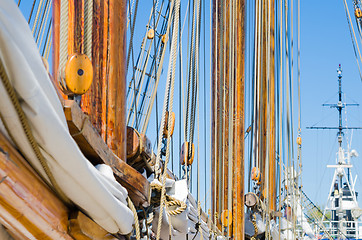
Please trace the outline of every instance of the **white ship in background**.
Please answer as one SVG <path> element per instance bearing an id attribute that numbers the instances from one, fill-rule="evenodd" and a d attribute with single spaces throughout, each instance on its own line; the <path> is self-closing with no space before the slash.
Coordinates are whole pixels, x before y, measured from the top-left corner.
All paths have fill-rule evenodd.
<path id="1" fill-rule="evenodd" d="M 339 98 L 337 104 L 324 104 L 322 105 L 337 109 L 339 114 L 339 127 L 309 127 L 312 129 L 334 129 L 338 130 L 337 136 L 339 145 L 335 165 L 329 165 L 326 167 L 335 169 L 328 196 L 327 204 L 324 210 L 322 220 L 323 224 L 317 224 L 320 226 L 324 226 L 323 229 L 318 228 L 322 239 L 362 239 L 362 225 L 359 219 L 362 214 L 362 210 L 359 206 L 357 201 L 358 193 L 355 189 L 355 184 L 357 179 L 357 175 L 353 176 L 351 170 L 353 166 L 351 162 L 352 158 L 358 157 L 358 154 L 356 150 L 351 150 L 349 145 L 347 143 L 347 149 L 344 149 L 342 143 L 344 133 L 343 130 L 348 129 L 361 129 L 361 127 L 349 127 L 343 126 L 342 119 L 342 110 L 347 106 L 358 106 L 358 104 L 347 104 L 342 101 L 342 69 L 340 64 L 337 70 L 338 76 L 339 90 L 338 94 Z"/>

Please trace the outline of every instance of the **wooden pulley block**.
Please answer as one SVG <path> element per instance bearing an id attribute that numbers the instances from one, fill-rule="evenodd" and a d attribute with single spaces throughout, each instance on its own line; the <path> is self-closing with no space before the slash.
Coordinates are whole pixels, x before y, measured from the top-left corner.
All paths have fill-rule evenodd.
<path id="1" fill-rule="evenodd" d="M 362 16 L 362 10 L 360 8 L 356 8 L 355 10 L 355 14 L 356 18 L 361 18 Z"/>
<path id="2" fill-rule="evenodd" d="M 221 221 L 223 226 L 226 227 L 230 226 L 232 223 L 232 212 L 229 210 L 223 210 L 223 212 L 221 214 Z"/>
<path id="3" fill-rule="evenodd" d="M 147 38 L 149 39 L 153 39 L 155 34 L 154 29 L 149 29 L 149 31 L 147 33 Z"/>
<path id="4" fill-rule="evenodd" d="M 251 173 L 251 179 L 254 181 L 259 181 L 260 179 L 260 174 L 261 176 L 259 168 L 255 167 L 253 167 Z"/>
<path id="5" fill-rule="evenodd" d="M 155 165 L 156 157 L 152 150 L 152 144 L 145 134 L 140 134 L 137 130 L 133 128 L 128 126 L 127 129 L 127 163 L 134 168 L 140 172 L 143 172 L 143 169 L 146 169 L 147 173 L 150 174 L 153 172 L 153 166 Z"/>
<path id="6" fill-rule="evenodd" d="M 70 56 L 65 66 L 65 81 L 67 90 L 68 90 L 77 95 L 81 95 L 87 92 L 91 85 L 93 80 L 93 70 L 92 63 L 88 57 L 84 54 L 74 54 Z"/>
<path id="7" fill-rule="evenodd" d="M 162 34 L 161 40 L 163 44 L 166 44 L 167 40 L 167 37 L 165 33 L 163 36 Z"/>
<path id="8" fill-rule="evenodd" d="M 170 137 L 173 135 L 175 124 L 175 113 L 173 112 L 172 111 L 169 118 L 169 112 L 167 111 L 165 115 L 165 122 L 163 132 L 163 137 L 166 138 L 167 138 L 169 133 Z M 168 129 L 169 121 L 168 121 L 170 118 L 170 130 Z"/>
<path id="9" fill-rule="evenodd" d="M 194 159 L 194 155 L 195 149 L 194 144 L 192 143 L 190 151 L 189 150 L 190 143 L 188 142 L 186 142 L 182 145 L 181 150 L 180 163 L 181 165 L 185 165 L 186 162 L 188 166 L 189 165 L 192 165 Z"/>
<path id="10" fill-rule="evenodd" d="M 135 129 L 131 127 L 127 126 L 127 149 L 126 151 L 127 155 L 127 159 L 131 159 L 132 158 L 139 152 L 140 144 L 140 136 L 139 132 Z"/>
<path id="11" fill-rule="evenodd" d="M 245 194 L 245 205 L 250 208 L 254 208 L 252 207 L 256 206 L 257 202 L 258 202 L 258 198 L 256 194 L 252 192 L 248 192 L 250 193 Z"/>

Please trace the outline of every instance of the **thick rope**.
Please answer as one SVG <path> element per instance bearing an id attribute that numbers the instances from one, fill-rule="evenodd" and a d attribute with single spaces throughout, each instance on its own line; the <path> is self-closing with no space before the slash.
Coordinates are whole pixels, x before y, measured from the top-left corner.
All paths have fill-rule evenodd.
<path id="1" fill-rule="evenodd" d="M 171 47 L 171 57 L 169 63 L 168 76 L 167 74 L 168 80 L 166 86 L 166 96 L 164 100 L 163 112 L 162 116 L 161 125 L 161 132 L 164 128 L 166 111 L 168 105 L 168 111 L 172 113 L 173 101 L 173 97 L 175 81 L 175 69 L 177 54 L 177 46 L 179 26 L 179 16 L 180 0 L 175 0 L 174 14 L 173 31 Z M 165 188 L 167 168 L 170 152 L 170 145 L 171 139 L 170 132 L 168 132 L 166 151 L 166 157 L 162 177 L 162 187 L 161 194 L 160 211 L 157 231 L 156 240 L 159 240 L 161 232 L 163 208 L 165 205 Z M 160 134 L 159 138 L 157 155 L 156 164 L 160 161 L 161 156 L 162 134 Z M 171 129 L 171 122 L 170 120 L 171 114 L 168 114 L 169 119 L 168 122 L 168 129 Z M 171 6 L 173 2 L 172 0 Z"/>
<path id="2" fill-rule="evenodd" d="M 251 217 L 251 221 L 253 225 L 254 229 L 254 234 L 251 238 L 251 240 L 256 240 L 257 238 L 258 232 L 258 228 L 256 222 L 256 216 L 254 213 Z"/>
<path id="3" fill-rule="evenodd" d="M 130 208 L 133 213 L 134 217 L 135 225 L 136 239 L 139 240 L 141 239 L 140 234 L 140 229 L 138 216 L 137 211 L 132 201 L 129 197 L 127 197 L 127 201 Z"/>
<path id="4" fill-rule="evenodd" d="M 65 66 L 67 60 L 68 54 L 68 4 L 68 0 L 61 0 L 60 22 L 60 39 L 59 46 L 60 44 L 59 55 L 59 67 L 58 65 L 59 72 L 61 72 Z M 62 82 L 63 86 L 66 86 L 65 82 Z"/>
<path id="5" fill-rule="evenodd" d="M 93 0 L 86 0 L 84 3 L 84 53 L 89 57 L 87 58 L 92 59 L 92 38 L 93 10 Z"/>
<path id="6" fill-rule="evenodd" d="M 167 195 L 166 196 L 166 205 L 167 213 L 170 215 L 174 216 L 179 214 L 186 210 L 187 206 L 185 202 L 179 200 L 171 196 Z M 157 190 L 155 191 L 161 192 L 162 190 L 162 186 L 158 184 L 154 183 L 152 183 L 150 184 L 152 191 Z M 171 210 L 168 208 L 172 206 L 178 206 L 175 210 Z"/>
<path id="7" fill-rule="evenodd" d="M 0 77 L 3 84 L 7 92 L 16 111 L 21 124 L 28 141 L 32 148 L 37 158 L 41 164 L 52 185 L 56 192 L 65 204 L 71 205 L 71 203 L 67 196 L 63 192 L 57 183 L 50 169 L 46 160 L 40 150 L 40 148 L 33 135 L 31 129 L 30 125 L 22 108 L 16 94 L 15 90 L 11 84 L 3 64 L 2 60 L 0 58 Z"/>

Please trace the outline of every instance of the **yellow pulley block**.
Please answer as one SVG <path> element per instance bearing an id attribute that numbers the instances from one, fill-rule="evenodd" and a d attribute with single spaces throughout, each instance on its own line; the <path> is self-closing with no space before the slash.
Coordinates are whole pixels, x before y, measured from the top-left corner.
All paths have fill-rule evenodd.
<path id="1" fill-rule="evenodd" d="M 361 18 L 362 16 L 362 10 L 360 8 L 356 8 L 355 10 L 355 14 L 356 18 Z"/>
<path id="2" fill-rule="evenodd" d="M 221 214 L 221 221 L 223 226 L 226 227 L 230 226 L 232 223 L 232 212 L 229 210 L 223 210 L 223 212 Z"/>
<path id="3" fill-rule="evenodd" d="M 188 166 L 193 164 L 194 156 L 195 148 L 193 142 L 191 146 L 190 153 L 189 150 L 190 143 L 189 142 L 185 142 L 182 146 L 181 150 L 180 163 L 181 165 L 185 165 L 186 161 Z"/>
<path id="4" fill-rule="evenodd" d="M 170 116 L 169 117 L 169 112 L 167 111 L 165 115 L 165 122 L 163 131 L 163 135 L 166 139 L 168 137 L 168 133 L 171 137 L 173 135 L 175 123 L 175 113 L 173 112 L 172 111 Z M 168 132 L 169 122 L 168 120 L 170 120 L 170 128 Z"/>
<path id="5" fill-rule="evenodd" d="M 259 168 L 255 167 L 253 167 L 251 173 L 251 179 L 254 181 L 259 181 L 260 179 L 260 172 Z"/>
<path id="6" fill-rule="evenodd" d="M 86 93 L 90 87 L 92 83 L 93 77 L 93 69 L 92 64 L 89 58 L 84 54 L 73 54 L 68 60 L 65 67 L 65 81 L 67 89 L 73 93 L 79 95 Z"/>
<path id="7" fill-rule="evenodd" d="M 302 144 L 302 138 L 301 137 L 297 137 L 297 144 L 300 145 Z"/>

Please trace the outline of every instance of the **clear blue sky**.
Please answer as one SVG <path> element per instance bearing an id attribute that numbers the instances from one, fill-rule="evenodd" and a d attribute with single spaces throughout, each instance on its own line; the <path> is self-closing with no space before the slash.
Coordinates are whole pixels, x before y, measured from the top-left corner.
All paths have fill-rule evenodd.
<path id="1" fill-rule="evenodd" d="M 327 169 L 326 165 L 335 163 L 337 147 L 336 130 L 309 130 L 304 128 L 316 124 L 320 126 L 338 126 L 338 119 L 337 110 L 321 106 L 322 103 L 329 102 L 336 103 L 337 99 L 338 85 L 336 69 L 340 63 L 343 69 L 342 89 L 346 96 L 346 102 L 356 102 L 362 104 L 362 84 L 358 71 L 343 3 L 343 0 L 333 1 L 305 1 L 301 2 L 301 84 L 302 106 L 302 131 L 303 143 L 302 147 L 303 167 L 303 182 L 304 190 L 312 200 L 320 204 L 325 204 L 333 175 L 333 169 Z M 362 130 L 353 130 L 352 149 L 356 149 L 360 153 L 360 157 L 353 160 L 354 167 L 353 172 L 362 175 Z M 362 126 L 361 115 L 361 107 L 348 107 L 346 116 L 344 111 L 343 121 L 347 120 L 347 126 Z M 356 191 L 362 192 L 362 180 L 357 178 Z M 351 139 L 351 131 L 346 131 L 344 142 Z M 347 1 L 352 15 L 354 22 L 354 13 L 352 7 L 352 1 Z"/>
<path id="2" fill-rule="evenodd" d="M 347 97 L 347 102 L 355 101 L 362 104 L 362 83 L 359 77 L 343 4 L 343 0 L 328 1 L 301 0 L 301 73 L 302 117 L 301 121 L 303 142 L 302 149 L 303 171 L 303 184 L 304 190 L 312 200 L 321 205 L 325 204 L 333 173 L 333 169 L 327 169 L 325 165 L 334 163 L 337 149 L 336 132 L 332 130 L 309 130 L 305 128 L 319 122 L 318 126 L 334 126 L 338 125 L 337 110 L 320 106 L 323 102 L 336 102 L 338 89 L 336 71 L 338 64 L 342 64 L 343 72 L 343 90 Z M 207 136 L 202 135 L 204 124 L 200 122 L 200 143 L 206 141 L 207 154 L 206 159 L 209 159 L 210 140 L 209 131 L 209 53 L 209 0 L 206 4 L 206 94 Z M 145 32 L 145 22 L 148 18 L 152 1 L 140 1 L 135 38 L 135 50 L 139 49 L 139 44 Z M 352 147 L 360 153 L 361 157 L 354 160 L 354 173 L 362 173 L 362 130 L 354 131 Z M 352 107 L 347 110 L 347 126 L 362 126 L 361 107 Z M 175 172 L 178 172 L 178 150 L 179 140 L 178 129 L 176 129 L 174 140 L 174 162 Z M 27 18 L 32 1 L 22 1 L 22 8 Z M 187 2 L 182 0 L 182 23 L 184 19 Z M 358 179 L 356 183 L 356 190 L 362 192 L 362 179 Z M 155 142 L 155 126 L 148 133 L 151 140 Z M 200 111 L 200 118 L 203 123 L 203 101 L 201 98 Z M 205 148 L 200 146 L 200 159 L 205 159 L 204 152 Z M 165 61 L 163 75 L 167 73 L 168 57 Z M 162 108 L 162 96 L 158 100 L 160 112 Z M 347 2 L 353 15 L 352 0 Z M 187 19 L 184 34 L 185 41 L 187 36 Z M 202 165 L 202 179 L 205 167 L 209 168 L 208 163 L 206 166 Z M 184 59 L 186 54 L 187 41 L 184 45 Z M 178 113 L 178 100 L 175 101 L 176 113 Z M 201 187 L 203 193 L 206 186 L 202 182 Z M 346 132 L 346 137 L 350 138 L 351 132 Z M 176 126 L 180 124 L 176 115 Z M 196 183 L 192 187 L 195 194 Z M 296 114 L 294 118 L 297 127 L 297 119 Z M 201 74 L 201 83 L 205 77 Z M 150 124 L 154 124 L 154 115 Z M 175 97 L 179 94 L 176 88 Z M 295 113 L 297 113 L 297 105 L 295 105 Z M 203 56 L 203 50 L 200 51 L 201 57 Z M 295 63 L 296 65 L 296 55 L 294 55 Z M 295 103 L 297 102 L 295 91 Z M 193 176 L 196 177 L 196 170 Z M 200 71 L 203 72 L 203 66 Z"/>

